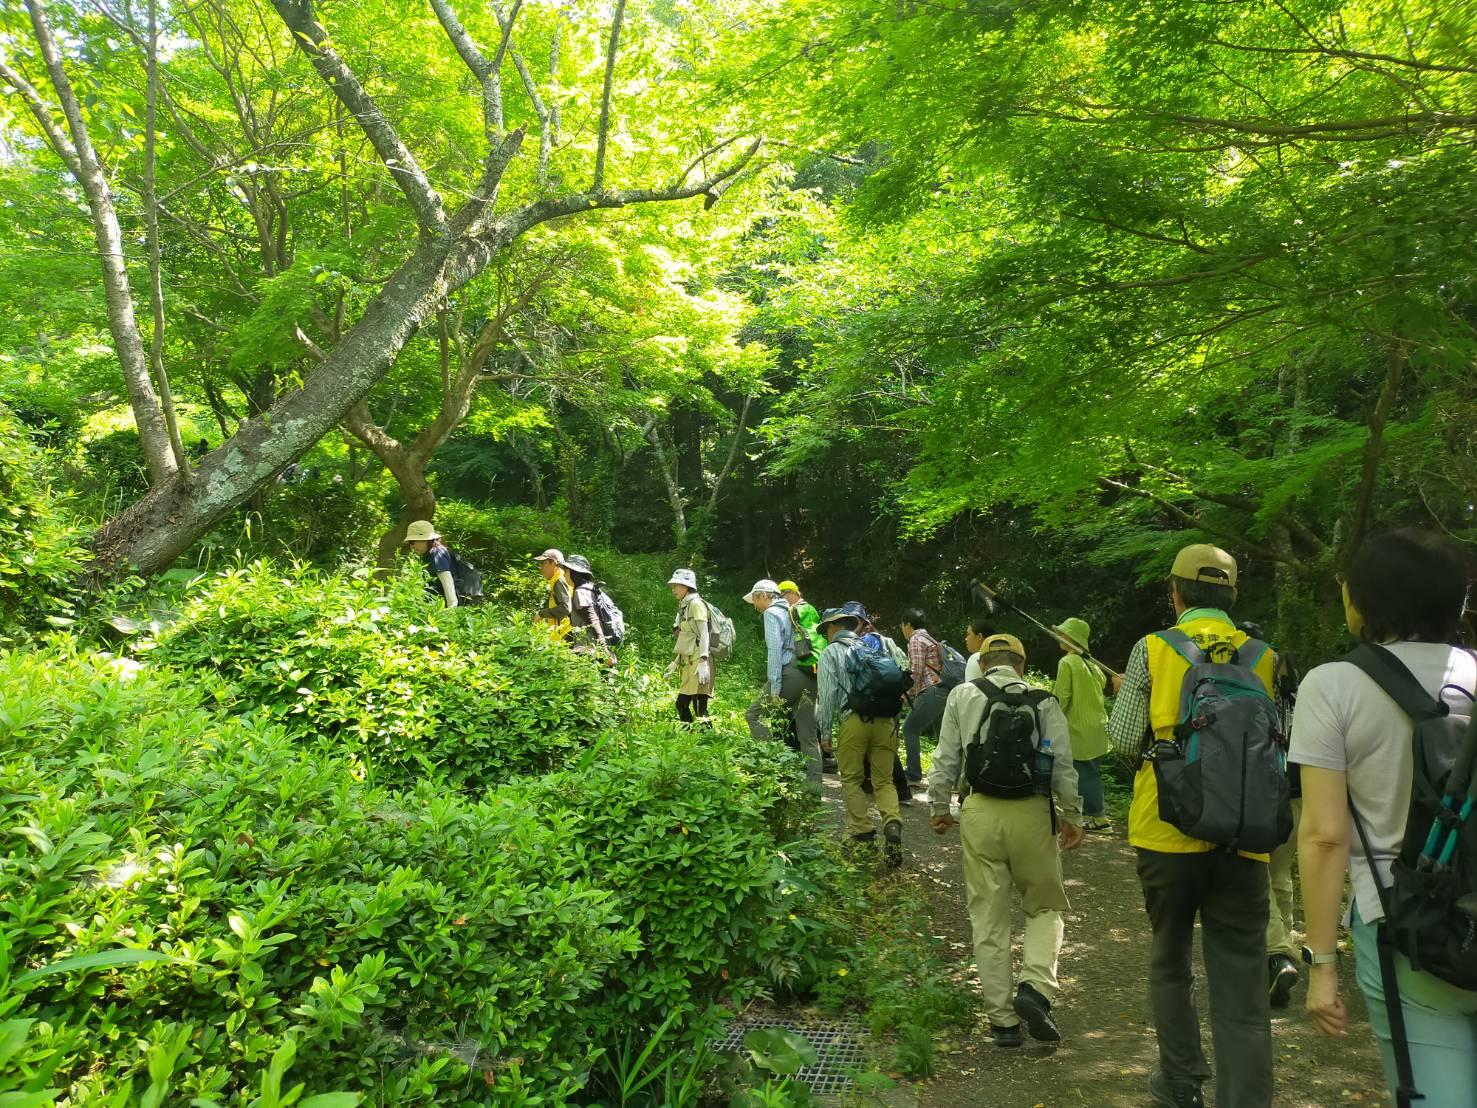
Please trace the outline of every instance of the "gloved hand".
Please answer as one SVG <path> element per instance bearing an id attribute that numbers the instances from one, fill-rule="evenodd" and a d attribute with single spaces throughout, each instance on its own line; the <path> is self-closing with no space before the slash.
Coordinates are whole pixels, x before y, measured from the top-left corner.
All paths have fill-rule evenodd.
<path id="1" fill-rule="evenodd" d="M 697 669 L 697 678 L 700 685 L 707 686 L 712 680 L 712 663 L 707 659 L 702 659 L 698 662 Z"/>
<path id="2" fill-rule="evenodd" d="M 679 663 L 678 659 L 674 657 L 664 671 L 664 676 L 669 678 L 673 676 L 677 671 Z"/>

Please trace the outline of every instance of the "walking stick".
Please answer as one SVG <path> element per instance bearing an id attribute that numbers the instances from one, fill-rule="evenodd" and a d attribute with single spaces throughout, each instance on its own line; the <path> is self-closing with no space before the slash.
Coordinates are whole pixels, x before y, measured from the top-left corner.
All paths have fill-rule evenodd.
<path id="1" fill-rule="evenodd" d="M 1022 617 L 1058 641 L 1078 652 L 1089 662 L 1095 666 L 1109 679 L 1122 676 L 1091 654 L 1084 644 L 1056 628 L 1049 626 L 1007 599 L 997 590 L 992 588 L 981 579 L 977 578 L 970 583 L 973 594 L 984 603 L 990 615 L 994 615 L 1003 607 Z"/>

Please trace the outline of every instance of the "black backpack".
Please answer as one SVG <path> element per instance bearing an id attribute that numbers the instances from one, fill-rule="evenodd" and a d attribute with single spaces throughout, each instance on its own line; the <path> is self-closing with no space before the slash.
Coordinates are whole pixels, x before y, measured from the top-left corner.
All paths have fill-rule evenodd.
<path id="1" fill-rule="evenodd" d="M 1473 709 L 1474 692 L 1455 686 L 1445 687 L 1466 699 L 1460 704 L 1432 697 L 1394 653 L 1374 644 L 1362 644 L 1344 658 L 1369 676 L 1412 720 L 1412 789 L 1402 846 L 1392 865 L 1392 884 L 1386 888 L 1375 866 L 1365 825 L 1351 803 L 1351 813 L 1386 916 L 1377 928 L 1381 973 L 1397 1066 L 1397 1103 L 1404 1108 L 1420 1097 L 1415 1088 L 1393 954 L 1404 953 L 1413 967 L 1463 989 L 1477 990 L 1477 822 L 1470 819 L 1476 804 L 1477 780 L 1472 771 L 1477 752 L 1477 713 Z"/>
<path id="2" fill-rule="evenodd" d="M 592 582 L 594 593 L 594 607 L 601 626 L 601 630 L 608 646 L 615 649 L 622 645 L 627 633 L 626 621 L 622 611 L 600 582 Z"/>
<path id="3" fill-rule="evenodd" d="M 1043 780 L 1037 765 L 1041 735 L 1040 704 L 1053 697 L 1051 693 L 1023 685 L 1001 688 L 985 677 L 970 683 L 986 697 L 988 704 L 979 728 L 965 749 L 964 779 L 970 791 L 997 798 L 1014 799 L 1051 794 L 1049 771 Z"/>
<path id="4" fill-rule="evenodd" d="M 451 564 L 451 573 L 459 604 L 479 604 L 483 599 L 482 576 L 473 564 L 455 551 L 448 548 Z"/>
<path id="5" fill-rule="evenodd" d="M 845 668 L 848 680 L 848 708 L 865 721 L 898 717 L 901 711 L 903 696 L 912 686 L 911 673 L 901 669 L 884 646 L 875 650 L 859 639 L 849 646 L 845 660 Z"/>
<path id="6" fill-rule="evenodd" d="M 1227 642 L 1212 643 L 1208 651 L 1178 628 L 1158 635 L 1190 664 L 1181 682 L 1181 711 L 1171 739 L 1153 742 L 1149 754 L 1155 773 L 1160 818 L 1192 838 L 1251 853 L 1270 853 L 1291 836 L 1292 820 L 1285 747 L 1274 702 L 1253 668 L 1268 648 L 1264 642 L 1250 638 L 1238 648 Z"/>

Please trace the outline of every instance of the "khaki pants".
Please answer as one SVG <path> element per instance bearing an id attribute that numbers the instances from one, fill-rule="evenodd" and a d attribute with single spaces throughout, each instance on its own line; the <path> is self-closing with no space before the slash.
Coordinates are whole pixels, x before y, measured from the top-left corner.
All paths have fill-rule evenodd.
<path id="1" fill-rule="evenodd" d="M 1267 956 L 1282 954 L 1292 959 L 1296 963 L 1300 961 L 1299 946 L 1293 941 L 1294 911 L 1293 865 L 1296 856 L 1302 801 L 1299 797 L 1292 801 L 1293 831 L 1288 841 L 1277 848 L 1271 855 L 1269 869 L 1270 892 L 1270 912 L 1266 936 Z"/>
<path id="2" fill-rule="evenodd" d="M 1064 936 L 1063 912 L 1070 909 L 1063 882 L 1059 849 L 1052 827 L 1050 802 L 1043 797 L 1009 800 L 971 794 L 961 807 L 960 826 L 964 872 L 975 954 L 986 1015 L 993 1026 L 1014 1026 L 1020 1023 L 1012 1004 L 1014 993 L 1011 970 L 1011 888 L 1020 889 L 1025 922 L 1020 980 L 1029 983 L 1051 1002 L 1058 993 L 1057 963 Z"/>
<path id="3" fill-rule="evenodd" d="M 880 719 L 865 723 L 858 715 L 850 714 L 841 723 L 834 751 L 848 820 L 848 831 L 854 835 L 875 832 L 869 812 L 869 798 L 862 788 L 865 773 L 864 762 L 870 756 L 872 766 L 880 768 L 872 776 L 874 801 L 884 824 L 900 818 L 898 795 L 889 770 L 896 756 L 899 742 L 896 719 Z"/>

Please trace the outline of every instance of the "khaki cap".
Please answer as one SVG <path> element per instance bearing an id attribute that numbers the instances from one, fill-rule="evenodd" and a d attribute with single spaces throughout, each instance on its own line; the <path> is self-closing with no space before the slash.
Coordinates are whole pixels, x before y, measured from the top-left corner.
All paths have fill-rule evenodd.
<path id="1" fill-rule="evenodd" d="M 441 537 L 430 521 L 418 520 L 410 523 L 408 527 L 405 542 L 422 541 L 434 541 Z"/>
<path id="2" fill-rule="evenodd" d="M 1022 643 L 1016 636 L 1001 633 L 988 636 L 981 648 L 981 653 L 986 654 L 998 651 L 1006 651 L 1016 654 L 1024 660 L 1026 656 L 1026 652 Z"/>
<path id="3" fill-rule="evenodd" d="M 1235 559 L 1225 550 L 1209 544 L 1192 544 L 1181 549 L 1176 557 L 1171 570 L 1171 576 L 1190 581 L 1198 581 L 1235 587 L 1237 579 L 1237 565 Z"/>

